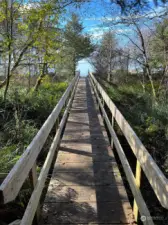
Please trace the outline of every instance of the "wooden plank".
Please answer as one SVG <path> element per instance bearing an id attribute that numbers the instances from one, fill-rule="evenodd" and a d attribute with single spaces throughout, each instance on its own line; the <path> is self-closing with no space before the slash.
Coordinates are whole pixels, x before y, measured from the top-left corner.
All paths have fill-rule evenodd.
<path id="1" fill-rule="evenodd" d="M 111 149 L 109 141 L 105 145 L 103 139 L 107 139 L 107 132 L 102 132 L 103 120 L 95 104 L 95 99 L 92 93 L 87 79 L 80 79 L 76 94 L 74 99 L 76 104 L 72 104 L 72 106 L 68 120 L 65 128 L 65 132 L 61 141 L 57 158 L 50 181 L 42 213 L 42 218 L 41 225 L 46 224 L 123 224 L 133 224 L 133 213 L 128 198 L 118 167 Z M 83 110 L 87 104 L 88 124 L 88 128 L 87 135 L 79 135 L 86 129 L 84 128 L 78 129 L 75 124 L 71 124 L 78 132 L 73 132 L 67 136 L 67 129 L 72 118 L 75 122 L 77 119 L 80 126 L 84 123 L 79 119 L 83 117 Z M 77 100 L 82 105 L 77 115 L 75 111 L 77 106 Z M 100 142 L 92 142 L 92 137 L 102 141 Z M 108 160 L 108 158 L 112 158 L 112 160 Z"/>
<path id="2" fill-rule="evenodd" d="M 31 170 L 30 169 L 29 177 L 31 184 L 32 188 L 32 192 L 33 192 L 37 183 L 37 167 L 36 162 L 35 162 Z M 38 224 L 40 216 L 40 205 L 38 205 L 37 208 L 36 212 L 35 215 L 36 213 L 35 218 L 35 223 Z"/>
<path id="3" fill-rule="evenodd" d="M 91 83 L 95 92 L 95 93 L 104 116 L 104 118 L 108 127 L 110 133 L 113 138 L 114 144 L 115 146 L 120 159 L 125 173 L 130 186 L 131 190 L 139 208 L 140 214 L 149 218 L 151 218 L 150 213 L 148 209 L 141 193 L 137 187 L 136 184 L 134 176 L 128 161 L 120 143 L 116 134 L 113 128 L 112 127 L 110 122 L 101 102 L 101 100 L 98 95 L 98 93 L 96 89 L 93 84 L 92 80 L 91 79 Z M 148 220 L 144 221 L 144 225 L 154 225 L 153 221 L 152 220 Z"/>
<path id="4" fill-rule="evenodd" d="M 90 78 L 94 83 L 95 84 L 98 91 L 102 96 L 113 115 L 123 133 L 131 147 L 135 155 L 140 163 L 142 168 L 156 195 L 161 204 L 164 208 L 168 209 L 168 181 L 147 150 L 131 127 L 123 116 L 112 101 L 104 90 L 92 74 L 90 74 Z"/>
<path id="5" fill-rule="evenodd" d="M 85 202 L 81 202 L 69 201 L 68 203 L 66 202 L 48 203 L 44 203 L 43 225 L 78 225 L 130 225 L 135 225 L 135 223 L 131 222 L 131 220 L 130 215 L 132 211 L 129 202 L 125 202 L 124 200 L 122 206 L 117 204 L 115 203 L 117 202 L 100 202 L 98 206 L 96 202 L 90 202 L 89 204 Z M 99 215 L 97 215 L 97 211 L 99 211 Z M 126 214 L 124 213 L 127 212 Z"/>
<path id="6" fill-rule="evenodd" d="M 96 173 L 93 172 L 93 171 L 89 173 L 85 171 L 81 171 L 79 169 L 76 173 L 76 171 L 70 172 L 54 172 L 52 176 L 52 180 L 50 181 L 50 185 L 57 182 L 58 181 L 60 182 L 66 186 L 68 185 L 72 187 L 79 183 L 80 180 L 80 185 L 85 186 L 94 186 L 98 185 L 107 186 L 112 185 L 123 186 L 122 178 L 121 177 L 120 173 L 116 172 L 118 173 L 107 171 L 100 171 Z"/>
<path id="7" fill-rule="evenodd" d="M 35 162 L 31 170 L 30 171 L 29 176 L 32 187 L 33 188 L 36 186 L 37 182 L 37 170 L 36 172 L 37 168 L 36 162 Z"/>
<path id="8" fill-rule="evenodd" d="M 25 180 L 28 176 L 28 174 L 41 150 L 51 130 L 63 107 L 65 102 L 68 97 L 70 92 L 78 78 L 77 75 L 73 80 L 52 112 L 47 119 L 30 144 L 24 152 L 20 159 L 19 159 L 6 178 L 3 182 L 0 187 L 0 202 L 4 204 L 9 202 L 15 199 L 19 192 Z"/>
<path id="9" fill-rule="evenodd" d="M 141 167 L 139 162 L 137 159 L 136 168 L 136 172 L 135 179 L 137 188 L 140 188 L 141 180 Z M 138 207 L 135 199 L 134 198 L 133 210 L 135 218 L 135 221 L 138 221 Z"/>
<path id="10" fill-rule="evenodd" d="M 114 118 L 112 114 L 112 116 L 111 125 L 114 130 Z M 111 135 L 111 143 L 110 143 L 113 150 L 113 139 Z"/>
<path id="11" fill-rule="evenodd" d="M 15 221 L 14 221 L 8 225 L 20 225 L 21 221 L 22 220 L 17 220 Z"/>
<path id="12" fill-rule="evenodd" d="M 37 184 L 32 194 L 30 199 L 23 217 L 21 223 L 21 225 L 31 225 L 41 196 L 49 170 L 55 153 L 57 147 L 60 140 L 60 136 L 65 123 L 68 115 L 68 111 L 72 102 L 76 87 L 77 82 L 76 82 L 73 92 L 69 101 L 66 109 L 64 113 L 58 129 L 50 148 L 43 166 L 40 173 Z"/>

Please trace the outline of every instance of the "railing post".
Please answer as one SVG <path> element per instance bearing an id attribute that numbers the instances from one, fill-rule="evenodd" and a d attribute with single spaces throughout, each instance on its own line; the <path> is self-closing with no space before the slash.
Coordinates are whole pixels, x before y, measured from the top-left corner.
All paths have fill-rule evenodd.
<path id="1" fill-rule="evenodd" d="M 37 183 L 37 170 L 36 172 L 37 167 L 36 162 L 35 162 L 32 168 L 29 173 L 29 177 L 32 189 L 32 191 L 33 191 Z M 40 205 L 38 205 L 35 216 L 35 223 L 38 224 L 40 216 Z"/>
<path id="2" fill-rule="evenodd" d="M 59 127 L 59 115 L 56 121 L 56 133 Z"/>
<path id="3" fill-rule="evenodd" d="M 112 113 L 111 123 L 113 130 L 114 128 L 114 117 Z M 114 142 L 112 136 L 111 137 L 111 147 L 113 150 Z"/>
<path id="4" fill-rule="evenodd" d="M 102 103 L 104 109 L 105 102 L 103 98 L 102 97 Z"/>
<path id="5" fill-rule="evenodd" d="M 92 82 L 93 88 L 93 92 L 95 93 L 95 90 L 94 89 L 96 89 L 96 86 L 91 76 L 90 78 Z M 98 109 L 100 109 L 99 101 L 97 97 L 95 98 L 96 100 Z"/>
<path id="6" fill-rule="evenodd" d="M 139 161 L 137 160 L 136 164 L 136 168 L 135 181 L 137 187 L 139 190 L 141 183 L 141 167 Z M 137 204 L 134 198 L 133 211 L 133 212 L 135 219 L 136 223 L 138 220 L 138 210 L 139 212 Z"/>

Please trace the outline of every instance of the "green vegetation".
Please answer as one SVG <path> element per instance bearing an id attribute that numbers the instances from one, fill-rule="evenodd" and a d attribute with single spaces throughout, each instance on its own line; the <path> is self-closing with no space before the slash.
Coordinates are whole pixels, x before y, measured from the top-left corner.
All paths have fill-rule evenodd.
<path id="1" fill-rule="evenodd" d="M 163 172 L 168 176 L 168 155 L 167 151 L 168 141 L 168 101 L 166 98 L 161 100 L 156 104 L 152 104 L 152 98 L 150 94 L 150 89 L 144 93 L 142 87 L 138 83 L 126 84 L 114 85 L 110 85 L 105 81 L 101 81 L 107 92 L 124 116 L 133 128 L 146 147 L 157 163 Z M 146 84 L 149 86 L 151 84 Z"/>
<path id="2" fill-rule="evenodd" d="M 59 100 L 66 88 L 68 84 L 65 82 L 51 83 L 50 78 L 46 77 L 42 82 L 38 92 L 35 93 L 30 91 L 28 94 L 26 88 L 16 85 L 11 87 L 7 98 L 5 102 L 3 100 L 3 88 L 0 94 L 0 112 L 1 110 L 0 119 L 0 131 L 1 129 L 0 138 L 0 170 L 1 178 L 3 178 L 10 170 L 19 158 L 25 149 L 29 144 L 37 132 L 49 115 Z"/>
<path id="3" fill-rule="evenodd" d="M 83 26 L 78 15 L 72 14 L 66 22 L 65 27 L 62 27 L 60 20 L 66 12 L 66 6 L 71 5 L 74 7 L 80 6 L 80 1 L 58 1 L 52 0 L 35 2 L 34 4 L 30 1 L 10 0 L 12 1 L 2 0 L 0 3 L 0 71 L 1 75 L 0 80 L 0 154 L 0 173 L 5 176 L 18 159 L 51 112 L 65 90 L 69 82 L 75 74 L 78 60 L 89 56 L 93 49 L 89 36 L 83 32 Z"/>
<path id="4" fill-rule="evenodd" d="M 101 1 L 104 5 L 108 4 L 107 19 L 96 13 L 96 17 L 89 19 L 86 12 L 80 17 L 80 5 L 86 10 L 86 4 L 99 4 L 91 1 L 79 0 L 42 0 L 36 1 L 28 0 L 24 1 L 18 0 L 0 0 L 0 7 L 0 184 L 22 154 L 58 102 L 68 85 L 70 80 L 75 76 L 77 65 L 80 60 L 89 58 L 95 70 L 95 74 L 117 106 L 133 128 L 164 173 L 168 176 L 168 155 L 167 151 L 168 141 L 168 30 L 167 3 L 163 0 L 154 0 L 155 4 L 163 7 L 159 7 L 154 14 L 156 8 L 152 6 L 150 1 L 136 0 Z M 27 178 L 16 200 L 10 205 L 12 209 L 17 205 L 14 218 L 19 217 L 18 213 L 24 209 L 30 196 L 30 182 Z M 46 155 L 48 147 L 55 132 L 54 127 L 37 159 L 37 168 L 39 172 Z M 5 210 L 9 216 L 8 203 L 0 213 L 0 217 L 5 215 Z M 97 29 L 101 21 L 103 22 L 102 30 Z M 79 14 L 70 13 L 76 10 Z M 94 39 L 90 39 L 92 31 Z M 86 29 L 80 19 L 83 19 Z M 104 6 L 103 14 L 107 11 Z M 10 222 L 6 218 L 2 221 Z M 116 10 L 113 4 L 117 4 Z M 97 21 L 93 23 L 98 15 Z"/>
<path id="5" fill-rule="evenodd" d="M 156 18 L 151 25 L 150 29 L 147 25 L 144 29 L 143 25 L 147 20 L 143 18 L 137 18 L 129 14 L 126 19 L 121 17 L 119 23 L 122 24 L 127 24 L 134 32 L 128 34 L 127 31 L 123 31 L 122 35 L 129 40 L 128 44 L 130 49 L 126 47 L 118 48 L 119 41 L 114 33 L 110 31 L 104 33 L 101 41 L 97 47 L 97 54 L 92 59 L 92 63 L 95 68 L 97 76 L 102 84 L 106 87 L 107 92 L 138 135 L 161 169 L 167 176 L 168 172 L 168 155 L 167 151 L 168 141 L 168 63 L 168 18 Z"/>
<path id="6" fill-rule="evenodd" d="M 62 96 L 69 83 L 76 74 L 76 68 L 79 60 L 89 56 L 93 49 L 89 35 L 84 33 L 84 29 L 79 17 L 74 14 L 70 15 L 62 26 L 63 17 L 67 14 L 67 6 L 75 7 L 79 7 L 82 1 L 76 0 L 68 0 L 64 1 L 54 0 L 35 1 L 7 0 L 0 1 L 0 184 L 16 163 L 50 114 Z M 8 223 L 12 221 L 8 215 L 13 215 L 13 220 L 19 216 L 19 213 L 23 214 L 24 209 L 30 197 L 31 188 L 30 179 L 27 179 L 14 202 L 3 205 L 0 209 L 0 225 L 4 221 Z M 37 159 L 37 170 L 39 171 L 44 162 L 49 147 L 55 134 L 55 129 L 53 127 Z M 14 214 L 12 209 L 17 209 Z"/>

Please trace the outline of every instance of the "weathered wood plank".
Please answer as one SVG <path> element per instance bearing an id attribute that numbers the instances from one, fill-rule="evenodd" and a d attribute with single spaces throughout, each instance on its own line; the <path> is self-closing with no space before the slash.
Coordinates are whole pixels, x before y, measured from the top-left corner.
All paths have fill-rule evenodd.
<path id="1" fill-rule="evenodd" d="M 115 119 L 127 140 L 131 147 L 135 155 L 140 163 L 142 168 L 150 183 L 157 197 L 161 204 L 164 208 L 168 209 L 168 181 L 147 150 L 131 127 L 123 116 L 112 101 L 104 90 L 91 73 L 90 77 L 96 87 L 98 91 L 102 96 L 113 115 Z"/>
<path id="2" fill-rule="evenodd" d="M 114 144 L 115 146 L 120 159 L 128 181 L 132 192 L 135 199 L 139 208 L 141 215 L 151 218 L 150 213 L 143 198 L 141 193 L 137 187 L 136 184 L 134 176 L 128 161 L 123 150 L 121 145 L 115 132 L 113 128 L 102 104 L 97 91 L 92 80 L 91 79 L 91 83 L 94 90 L 99 103 L 99 105 L 103 114 L 110 133 L 113 138 Z M 153 221 L 152 220 L 148 220 L 144 221 L 144 225 L 154 225 Z"/>
<path id="3" fill-rule="evenodd" d="M 8 225 L 20 225 L 21 221 L 22 220 L 17 220 L 15 221 L 14 221 Z"/>
<path id="4" fill-rule="evenodd" d="M 140 188 L 141 180 L 141 167 L 139 162 L 137 159 L 136 168 L 136 172 L 135 179 L 137 188 Z M 135 215 L 135 220 L 138 221 L 138 212 L 139 212 L 137 203 L 135 199 L 134 200 L 133 207 L 134 217 Z"/>
<path id="5" fill-rule="evenodd" d="M 35 162 L 31 170 L 30 169 L 29 177 L 32 188 L 32 193 L 34 190 L 38 180 L 37 173 L 37 167 L 36 162 Z M 38 224 L 40 216 L 40 205 L 38 205 L 37 208 L 35 215 L 36 214 L 35 216 L 36 224 Z"/>
<path id="6" fill-rule="evenodd" d="M 46 196 L 45 203 L 43 207 L 42 220 L 41 224 L 119 224 L 133 222 L 133 215 L 131 207 L 128 201 L 128 197 L 124 187 L 120 173 L 107 137 L 107 133 L 103 125 L 103 121 L 97 108 L 87 79 L 80 79 L 68 120 L 66 125 L 64 134 L 60 145 L 58 154 Z M 80 104 L 80 108 L 76 113 L 76 106 L 78 109 L 78 100 Z M 87 110 L 83 114 L 83 109 Z"/>
<path id="7" fill-rule="evenodd" d="M 56 134 L 50 148 L 43 166 L 39 175 L 37 184 L 32 194 L 30 199 L 23 217 L 21 221 L 21 225 L 31 225 L 37 208 L 41 195 L 47 176 L 48 173 L 51 166 L 52 161 L 57 147 L 60 140 L 60 136 L 63 128 L 66 121 L 71 103 L 72 102 L 76 87 L 76 84 L 74 88 L 73 87 L 73 92 L 69 101 L 66 109 L 64 113 Z M 77 85 L 77 80 L 75 80 L 76 82 Z"/>
<path id="8" fill-rule="evenodd" d="M 69 86 L 56 106 L 39 131 L 25 151 L 21 157 L 7 176 L 5 180 L 3 182 L 0 187 L 0 202 L 3 203 L 7 203 L 15 199 L 19 192 L 25 180 L 28 176 L 28 174 L 41 150 L 50 132 L 64 105 L 67 98 L 68 98 L 69 94 L 73 87 L 78 77 L 75 77 Z"/>
<path id="9" fill-rule="evenodd" d="M 122 205 L 115 204 L 117 203 L 115 202 L 102 202 L 97 205 L 97 201 L 88 203 L 86 202 L 81 202 L 69 201 L 71 202 L 44 203 L 44 212 L 43 217 L 45 222 L 41 224 L 51 225 L 55 225 L 59 224 L 68 225 L 72 224 L 79 225 L 129 225 L 129 224 L 133 225 L 132 221 L 130 217 L 132 210 L 128 201 L 125 202 L 124 200 Z M 97 215 L 97 211 L 99 211 L 99 215 Z"/>

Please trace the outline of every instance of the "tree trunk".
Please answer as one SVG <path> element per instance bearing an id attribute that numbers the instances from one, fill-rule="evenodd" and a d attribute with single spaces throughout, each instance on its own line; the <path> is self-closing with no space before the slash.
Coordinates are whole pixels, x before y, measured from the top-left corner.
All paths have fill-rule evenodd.
<path id="1" fill-rule="evenodd" d="M 74 52 L 73 65 L 73 75 L 75 78 L 76 72 L 76 56 Z"/>
<path id="2" fill-rule="evenodd" d="M 9 8 L 10 12 L 10 17 L 8 20 L 8 4 L 6 1 L 6 30 L 9 44 L 8 45 L 8 67 L 7 72 L 6 81 L 5 85 L 6 83 L 4 94 L 4 100 L 5 102 L 9 86 L 10 79 L 11 67 L 11 49 L 13 34 L 13 3 L 11 0 L 9 3 L 10 10 Z"/>
<path id="3" fill-rule="evenodd" d="M 27 92 L 29 92 L 31 87 L 31 67 L 30 69 L 31 65 L 30 67 L 30 62 L 29 60 L 29 64 L 28 68 L 29 66 L 28 79 L 28 88 Z"/>
<path id="4" fill-rule="evenodd" d="M 40 85 L 42 80 L 45 76 L 47 71 L 47 63 L 44 63 L 43 65 L 42 72 L 39 78 L 38 78 L 34 87 L 34 91 L 38 91 L 38 89 Z"/>
<path id="5" fill-rule="evenodd" d="M 145 63 L 146 71 L 147 71 L 147 75 L 149 79 L 151 85 L 151 89 L 154 101 L 156 101 L 156 91 L 154 85 L 154 83 L 152 77 L 151 70 L 149 64 L 149 62 L 146 50 L 145 41 L 142 33 L 140 29 L 136 23 L 134 21 L 134 24 L 136 28 L 139 35 L 139 36 L 141 43 L 142 48 L 141 51 L 143 55 Z"/>
<path id="6" fill-rule="evenodd" d="M 4 94 L 4 102 L 6 99 L 7 93 L 9 86 L 10 78 L 10 74 L 11 60 L 11 54 L 9 54 L 8 67 L 7 76 L 6 80 L 6 84 Z"/>
<path id="7" fill-rule="evenodd" d="M 110 82 L 110 72 L 108 72 L 107 77 L 107 82 Z"/>
<path id="8" fill-rule="evenodd" d="M 146 67 L 147 71 L 147 74 L 151 85 L 152 93 L 154 100 L 156 100 L 156 93 L 155 89 L 154 84 L 151 73 L 149 66 L 147 64 L 147 69 Z"/>

